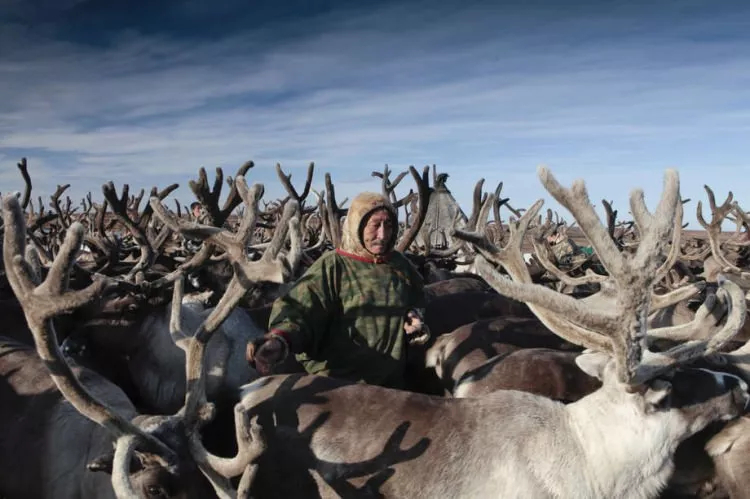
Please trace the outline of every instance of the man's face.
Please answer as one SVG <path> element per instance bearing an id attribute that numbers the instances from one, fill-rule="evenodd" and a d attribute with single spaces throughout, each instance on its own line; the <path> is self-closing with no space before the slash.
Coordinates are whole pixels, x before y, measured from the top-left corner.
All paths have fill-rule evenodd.
<path id="1" fill-rule="evenodd" d="M 385 208 L 372 213 L 367 220 L 363 233 L 363 242 L 366 250 L 375 255 L 383 255 L 388 252 L 388 244 L 393 233 L 392 220 Z"/>
<path id="2" fill-rule="evenodd" d="M 556 233 L 548 236 L 547 239 L 548 243 L 554 245 L 560 243 L 563 239 L 563 238 L 562 234 Z"/>

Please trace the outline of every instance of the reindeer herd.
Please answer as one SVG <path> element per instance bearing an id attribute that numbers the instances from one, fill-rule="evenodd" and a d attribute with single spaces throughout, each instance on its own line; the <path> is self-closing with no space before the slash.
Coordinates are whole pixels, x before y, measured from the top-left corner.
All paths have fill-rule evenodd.
<path id="1" fill-rule="evenodd" d="M 262 185 L 249 182 L 253 164 L 247 162 L 226 183 L 219 168 L 212 186 L 204 169 L 188 186 L 202 208 L 195 212 L 166 200 L 179 186 L 132 195 L 127 185 L 104 184 L 100 202 L 90 194 L 78 204 L 63 196 L 68 186 L 59 186 L 48 203 L 32 201 L 32 181 L 25 158 L 17 165 L 26 185 L 23 193 L 3 192 L 0 228 L 3 257 L 0 272 L 0 498 L 372 498 L 726 498 L 750 497 L 750 420 L 745 414 L 750 401 L 750 352 L 746 302 L 750 295 L 750 217 L 730 194 L 721 205 L 707 186 L 709 221 L 697 202 L 702 237 L 688 237 L 684 224 L 678 172 L 666 171 L 662 196 L 652 213 L 639 189 L 630 194 L 630 220 L 618 220 L 616 210 L 605 199 L 603 220 L 597 213 L 582 180 L 564 188 L 546 167 L 537 171 L 543 187 L 574 219 L 569 223 L 537 202 L 527 209 L 514 209 L 500 191 L 483 193 L 483 180 L 476 185 L 470 215 L 466 217 L 445 186 L 447 175 L 411 168 L 392 179 L 390 169 L 375 173 L 383 193 L 402 214 L 397 248 L 409 257 L 425 278 L 426 319 L 433 338 L 409 351 L 405 391 L 304 374 L 292 358 L 270 376 L 260 376 L 246 360 L 246 345 L 265 333 L 271 303 L 321 255 L 340 243 L 346 201 L 339 203 L 329 174 L 320 193 L 312 189 L 315 166 L 311 164 L 301 193 L 277 164 L 278 176 L 288 195 L 266 202 Z M 402 198 L 395 191 L 409 174 L 415 186 Z M 737 230 L 722 232 L 729 220 Z M 556 245 L 576 239 L 571 248 Z"/>

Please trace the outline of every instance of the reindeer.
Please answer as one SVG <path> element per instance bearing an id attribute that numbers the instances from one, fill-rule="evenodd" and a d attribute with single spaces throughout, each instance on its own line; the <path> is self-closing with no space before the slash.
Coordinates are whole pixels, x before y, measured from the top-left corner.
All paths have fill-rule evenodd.
<path id="1" fill-rule="evenodd" d="M 43 282 L 24 257 L 26 233 L 23 216 L 17 199 L 12 195 L 4 199 L 3 260 L 9 283 L 22 306 L 35 342 L 37 355 L 23 346 L 7 341 L 0 342 L 0 369 L 4 382 L 2 411 L 3 441 L 0 450 L 0 493 L 11 497 L 100 498 L 211 497 L 212 489 L 221 497 L 245 497 L 252 478 L 252 466 L 243 467 L 239 490 L 234 490 L 222 476 L 227 467 L 212 468 L 206 461 L 211 458 L 202 446 L 200 428 L 214 416 L 212 406 L 206 403 L 206 346 L 211 336 L 244 294 L 249 283 L 264 279 L 282 282 L 289 265 L 277 256 L 288 231 L 279 229 L 261 261 L 248 262 L 242 249 L 251 235 L 261 188 L 248 189 L 242 177 L 236 179 L 248 213 L 236 237 L 221 229 L 175 224 L 179 230 L 196 233 L 226 250 L 236 272 L 218 306 L 191 334 L 183 333 L 179 307 L 174 307 L 169 326 L 176 343 L 186 351 L 186 377 L 188 384 L 184 405 L 174 416 L 140 416 L 120 389 L 90 371 L 71 367 L 62 356 L 51 319 L 90 302 L 112 283 L 107 279 L 98 279 L 83 290 L 67 291 L 67 282 L 83 237 L 83 227 L 77 223 L 70 224 L 60 249 Z M 257 430 L 238 421 L 238 444 L 240 458 L 253 459 L 261 448 Z M 290 220 L 289 230 L 300 235 L 297 218 Z M 175 302 L 180 303 L 181 286 L 175 286 Z M 151 206 L 160 207 L 158 198 L 151 198 Z M 297 208 L 292 202 L 287 211 L 292 212 Z M 51 377 L 42 375 L 46 367 Z"/>
<path id="2" fill-rule="evenodd" d="M 567 403 L 573 402 L 597 390 L 601 385 L 600 381 L 582 371 L 575 362 L 580 353 L 542 348 L 530 348 L 502 353 L 467 371 L 454 383 L 453 396 L 458 398 L 475 397 L 499 390 L 517 390 L 539 395 L 550 399 Z"/>
<path id="3" fill-rule="evenodd" d="M 750 418 L 744 416 L 722 427 L 710 429 L 703 435 L 697 436 L 695 444 L 686 450 L 683 466 L 674 480 L 674 492 L 684 492 L 696 497 L 727 497 L 738 499 L 750 497 L 747 478 L 750 467 Z M 704 276 L 708 282 L 716 282 L 724 278 L 732 279 L 746 294 L 750 288 L 750 277 L 746 267 L 741 266 L 738 258 L 727 255 L 721 241 L 721 224 L 730 214 L 734 215 L 739 229 L 734 240 L 747 241 L 747 229 L 750 218 L 734 200 L 731 191 L 721 205 L 717 204 L 712 190 L 705 185 L 712 220 L 706 221 L 703 215 L 701 201 L 697 207 L 697 218 L 707 233 L 711 256 L 704 261 Z M 708 367 L 731 371 L 746 381 L 750 383 L 750 348 L 743 342 L 739 347 L 715 354 L 709 358 Z M 745 339 L 748 335 L 746 326 L 738 335 L 738 339 Z M 710 459 L 709 463 L 705 463 L 707 455 Z M 739 231 L 744 226 L 745 232 Z"/>
<path id="4" fill-rule="evenodd" d="M 646 210 L 640 190 L 630 197 L 643 239 L 634 254 L 621 254 L 610 241 L 594 212 L 582 183 L 576 183 L 572 190 L 562 188 L 544 167 L 539 175 L 548 191 L 573 214 L 611 277 L 617 306 L 608 310 L 592 309 L 569 297 L 531 283 L 520 249 L 524 233 L 541 206 L 540 200 L 512 226 L 508 244 L 500 250 L 480 233 L 456 232 L 459 237 L 469 240 L 481 255 L 476 263 L 478 271 L 497 291 L 527 303 L 546 326 L 567 340 L 593 350 L 578 357 L 577 364 L 589 374 L 603 380 L 601 389 L 568 405 L 523 392 L 501 391 L 473 399 L 444 399 L 307 375 L 271 376 L 246 385 L 237 411 L 249 418 L 257 417 L 269 446 L 258 459 L 253 491 L 284 497 L 380 496 L 384 497 L 656 497 L 672 471 L 672 456 L 679 442 L 713 422 L 739 417 L 750 399 L 747 385 L 734 375 L 683 366 L 719 348 L 737 332 L 745 317 L 744 295 L 731 281 L 721 281 L 718 299 L 704 307 L 725 306 L 729 313 L 710 340 L 689 342 L 659 353 L 648 350 L 646 323 L 654 280 L 660 275 L 662 254 L 672 232 L 679 196 L 677 172 L 668 171 L 665 191 L 654 216 Z M 489 260 L 504 267 L 512 279 L 503 278 Z"/>
<path id="5" fill-rule="evenodd" d="M 492 319 L 487 319 L 464 325 L 452 332 L 438 337 L 428 349 L 425 358 L 426 366 L 432 368 L 446 391 L 454 397 L 476 396 L 502 389 L 514 389 L 542 395 L 552 399 L 570 402 L 590 393 L 600 386 L 598 381 L 588 376 L 579 369 L 573 360 L 581 353 L 581 348 L 562 339 L 547 328 L 536 318 L 500 317 Z"/>

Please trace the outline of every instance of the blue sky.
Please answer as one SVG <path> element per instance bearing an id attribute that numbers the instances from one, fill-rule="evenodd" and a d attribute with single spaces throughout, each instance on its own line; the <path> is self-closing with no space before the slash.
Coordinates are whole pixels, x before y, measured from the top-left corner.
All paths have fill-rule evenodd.
<path id="1" fill-rule="evenodd" d="M 265 183 L 268 198 L 282 195 L 273 167 L 277 161 L 301 184 L 308 161 L 316 161 L 315 187 L 322 188 L 324 172 L 331 172 L 340 198 L 380 187 L 370 173 L 388 164 L 396 171 L 433 163 L 450 175 L 448 186 L 467 210 L 474 183 L 483 176 L 491 187 L 502 181 L 514 207 L 527 207 L 539 197 L 550 199 L 536 178 L 536 166 L 545 163 L 564 184 L 585 177 L 592 200 L 610 199 L 626 219 L 628 192 L 641 186 L 651 207 L 660 195 L 664 168 L 679 169 L 683 196 L 693 198 L 686 218 L 695 229 L 695 201 L 706 198 L 702 186 L 709 183 L 721 199 L 730 190 L 750 210 L 747 179 L 750 119 L 750 4 L 730 1 L 590 2 L 401 2 L 271 1 L 0 0 L 0 191 L 22 188 L 15 163 L 27 155 L 37 195 L 48 196 L 58 183 L 71 183 L 74 200 L 90 190 L 101 200 L 101 185 L 109 180 L 136 188 L 180 182 L 176 195 L 185 205 L 193 199 L 186 182 L 202 167 L 222 166 L 230 176 L 248 158 L 256 162 L 248 180 Z"/>

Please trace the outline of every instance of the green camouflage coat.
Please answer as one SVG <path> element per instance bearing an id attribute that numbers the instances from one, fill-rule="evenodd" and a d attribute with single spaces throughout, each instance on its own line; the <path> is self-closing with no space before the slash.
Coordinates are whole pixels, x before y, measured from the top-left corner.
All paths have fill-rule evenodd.
<path id="1" fill-rule="evenodd" d="M 268 329 L 284 332 L 299 360 L 308 372 L 391 387 L 402 387 L 406 349 L 406 340 L 403 328 L 405 314 L 410 309 L 423 307 L 423 283 L 420 274 L 402 254 L 392 250 L 385 258 L 376 258 L 364 249 L 361 240 L 363 224 L 368 214 L 380 208 L 388 208 L 394 219 L 394 236 L 390 244 L 393 248 L 397 226 L 395 215 L 379 194 L 364 193 L 354 198 L 344 227 L 341 247 L 324 255 L 315 262 L 286 295 L 274 302 Z"/>
<path id="2" fill-rule="evenodd" d="M 567 238 L 552 246 L 552 252 L 559 266 L 564 267 L 574 267 L 580 265 L 591 255 L 583 249 L 585 248 L 578 246 L 571 238 Z"/>

